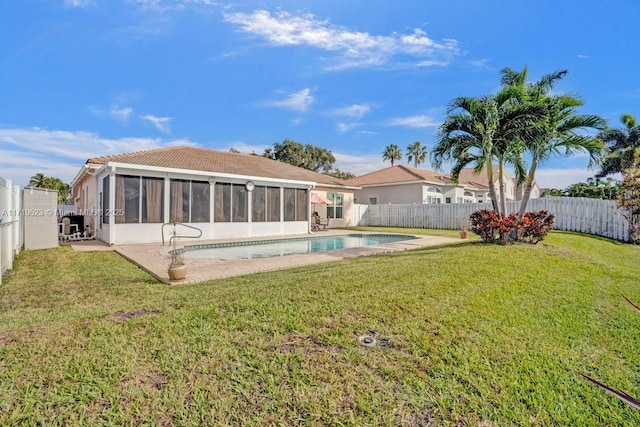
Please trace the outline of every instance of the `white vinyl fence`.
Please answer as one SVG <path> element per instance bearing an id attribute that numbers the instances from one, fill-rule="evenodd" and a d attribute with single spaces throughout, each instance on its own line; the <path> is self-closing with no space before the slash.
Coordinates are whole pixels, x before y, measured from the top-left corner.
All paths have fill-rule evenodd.
<path id="1" fill-rule="evenodd" d="M 557 230 L 574 231 L 606 237 L 622 241 L 629 241 L 629 223 L 620 212 L 615 201 L 584 198 L 552 197 L 544 197 L 530 200 L 527 207 L 527 211 L 534 211 L 545 210 L 555 215 L 555 222 L 553 228 Z M 362 226 L 379 226 L 412 228 L 459 229 L 462 222 L 466 220 L 472 212 L 485 208 L 492 209 L 491 204 L 485 203 L 466 203 L 462 204 L 445 204 L 355 205 L 354 214 L 354 224 Z M 510 212 L 519 210 L 519 202 L 508 202 L 506 210 Z"/>
<path id="2" fill-rule="evenodd" d="M 13 186 L 11 180 L 7 180 L 0 178 L 0 274 L 0 285 L 2 282 L 2 275 L 8 270 L 12 269 L 14 257 L 18 255 L 21 246 L 20 221 L 20 191 L 18 186 Z"/>

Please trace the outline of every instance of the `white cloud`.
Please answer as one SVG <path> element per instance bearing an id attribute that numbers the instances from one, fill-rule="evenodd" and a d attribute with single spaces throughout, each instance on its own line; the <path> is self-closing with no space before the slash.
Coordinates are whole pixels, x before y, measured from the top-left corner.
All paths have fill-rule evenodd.
<path id="1" fill-rule="evenodd" d="M 541 168 L 536 171 L 536 181 L 540 188 L 547 188 L 564 189 L 570 185 L 580 182 L 586 182 L 588 178 L 594 176 L 595 172 L 584 167 L 585 168 Z"/>
<path id="2" fill-rule="evenodd" d="M 160 131 L 166 134 L 169 134 L 171 130 L 170 125 L 172 118 L 168 117 L 157 117 L 153 115 L 145 115 L 140 117 L 148 121 L 156 127 Z"/>
<path id="3" fill-rule="evenodd" d="M 107 110 L 96 107 L 89 107 L 89 110 L 94 114 L 98 116 L 109 116 L 122 123 L 126 123 L 130 117 L 133 112 L 133 108 L 129 107 L 120 107 L 117 105 L 113 105 Z"/>
<path id="4" fill-rule="evenodd" d="M 63 4 L 67 7 L 76 7 L 83 8 L 94 5 L 93 0 L 65 0 Z"/>
<path id="5" fill-rule="evenodd" d="M 299 112 L 305 112 L 311 105 L 315 99 L 310 88 L 306 88 L 291 94 L 280 100 L 270 101 L 264 104 L 266 106 L 281 108 Z"/>
<path id="6" fill-rule="evenodd" d="M 187 6 L 192 5 L 196 5 L 200 4 L 208 6 L 212 6 L 217 5 L 217 2 L 210 0 L 135 0 L 143 9 L 147 9 L 154 10 L 160 12 L 175 10 L 184 10 Z"/>
<path id="7" fill-rule="evenodd" d="M 410 34 L 373 35 L 367 32 L 356 31 L 332 24 L 325 20 L 320 20 L 311 14 L 293 15 L 287 12 L 278 12 L 272 15 L 268 10 L 257 10 L 250 14 L 242 13 L 224 14 L 226 21 L 239 26 L 240 30 L 265 39 L 273 46 L 305 46 L 337 54 L 336 60 L 327 69 L 341 69 L 385 65 L 395 57 L 402 57 L 405 62 L 408 56 L 422 66 L 447 64 L 450 58 L 458 53 L 458 45 L 456 40 L 446 39 L 439 41 L 432 40 L 422 29 L 416 29 Z"/>
<path id="8" fill-rule="evenodd" d="M 111 107 L 109 111 L 109 112 L 111 116 L 119 120 L 120 121 L 125 122 L 127 122 L 133 111 L 134 110 L 130 107 L 125 107 L 121 108 L 116 105 Z"/>
<path id="9" fill-rule="evenodd" d="M 488 59 L 484 58 L 480 59 L 477 59 L 471 60 L 467 63 L 473 68 L 479 69 L 483 69 L 487 68 L 488 64 Z"/>
<path id="10" fill-rule="evenodd" d="M 591 57 L 588 55 L 582 54 L 578 54 L 578 58 L 582 59 L 586 59 Z"/>
<path id="11" fill-rule="evenodd" d="M 354 155 L 345 154 L 337 152 L 333 152 L 333 154 L 336 159 L 336 163 L 334 164 L 334 168 L 339 169 L 346 172 L 350 172 L 358 176 L 378 170 L 387 167 L 382 160 L 382 154 L 378 155 L 374 154 Z"/>
<path id="12" fill-rule="evenodd" d="M 353 104 L 349 106 L 337 109 L 333 111 L 333 114 L 343 116 L 351 117 L 359 119 L 370 112 L 372 108 L 371 104 L 365 103 L 361 104 Z"/>
<path id="13" fill-rule="evenodd" d="M 18 128 L 0 129 L 0 156 L 3 160 L 2 178 L 14 179 L 14 183 L 24 186 L 35 173 L 42 172 L 46 175 L 59 177 L 66 182 L 70 182 L 88 158 L 159 148 L 175 145 L 195 145 L 189 140 L 171 140 L 167 141 L 155 138 L 125 138 L 115 139 L 103 138 L 94 133 L 79 131 L 52 131 L 34 127 L 32 128 Z"/>
<path id="14" fill-rule="evenodd" d="M 362 125 L 362 123 L 359 123 L 356 122 L 352 123 L 338 123 L 338 124 L 337 128 L 340 133 L 345 133 L 350 131 Z"/>
<path id="15" fill-rule="evenodd" d="M 436 122 L 430 116 L 424 115 L 417 115 L 408 117 L 390 119 L 387 123 L 387 125 L 392 126 L 402 126 L 404 127 L 417 128 L 436 127 L 440 124 Z"/>

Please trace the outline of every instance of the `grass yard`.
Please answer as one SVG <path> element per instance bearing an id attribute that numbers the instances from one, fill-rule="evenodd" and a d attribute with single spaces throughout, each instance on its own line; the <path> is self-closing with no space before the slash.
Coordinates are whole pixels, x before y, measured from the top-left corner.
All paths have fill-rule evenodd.
<path id="1" fill-rule="evenodd" d="M 577 372 L 583 372 L 640 397 L 640 316 L 622 299 L 623 294 L 640 303 L 640 247 L 582 235 L 554 232 L 540 245 L 488 246 L 475 242 L 355 259 L 186 286 L 164 286 L 116 254 L 75 252 L 67 248 L 22 253 L 0 288 L 0 424 L 95 425 L 410 425 L 640 425 L 640 412 L 587 383 Z M 380 344 L 375 348 L 362 347 L 356 339 L 362 334 L 374 335 Z"/>

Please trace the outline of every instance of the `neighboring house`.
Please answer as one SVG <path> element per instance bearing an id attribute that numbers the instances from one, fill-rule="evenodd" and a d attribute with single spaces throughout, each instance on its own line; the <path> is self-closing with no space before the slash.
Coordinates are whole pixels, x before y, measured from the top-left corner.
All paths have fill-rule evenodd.
<path id="1" fill-rule="evenodd" d="M 238 154 L 185 146 L 172 147 L 89 159 L 72 182 L 72 197 L 85 217 L 85 223 L 94 231 L 99 239 L 111 244 L 158 242 L 162 240 L 162 224 L 174 221 L 192 225 L 203 231 L 202 239 L 214 239 L 297 234 L 309 232 L 312 209 L 318 211 L 321 217 L 329 217 L 331 227 L 347 226 L 352 224 L 355 185 L 339 179 L 259 156 Z M 310 205 L 310 195 L 312 191 L 332 201 L 332 205 Z"/>
<path id="2" fill-rule="evenodd" d="M 355 193 L 356 203 L 365 204 L 398 204 L 413 203 L 422 204 L 486 202 L 490 200 L 488 194 L 488 186 L 478 181 L 461 179 L 456 184 L 449 175 L 404 165 L 399 165 L 380 170 L 348 180 L 353 186 L 361 187 Z"/>
<path id="3" fill-rule="evenodd" d="M 489 190 L 489 182 L 486 171 L 485 169 L 478 173 L 472 168 L 465 168 L 460 171 L 459 180 L 462 181 L 473 182 L 484 186 Z M 506 168 L 503 168 L 503 176 L 505 200 L 509 202 L 516 200 L 516 186 L 515 181 L 508 172 Z M 499 167 L 495 164 L 493 169 L 494 173 L 494 180 L 493 184 L 498 200 L 500 196 L 499 175 Z M 490 201 L 488 193 L 485 200 Z"/>

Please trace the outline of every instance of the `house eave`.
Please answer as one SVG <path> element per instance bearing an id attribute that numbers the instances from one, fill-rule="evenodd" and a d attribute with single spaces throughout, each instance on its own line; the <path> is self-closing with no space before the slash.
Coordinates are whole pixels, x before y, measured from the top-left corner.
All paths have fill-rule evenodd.
<path id="1" fill-rule="evenodd" d="M 161 167 L 135 164 L 115 162 L 104 162 L 98 170 L 94 173 L 97 174 L 108 168 L 123 169 L 146 171 L 182 175 L 198 175 L 210 178 L 217 179 L 221 178 L 226 179 L 230 179 L 252 181 L 264 181 L 282 184 L 286 184 L 304 186 L 309 188 L 322 187 L 345 189 L 359 189 L 359 187 L 343 186 L 332 184 L 319 183 L 315 181 L 297 180 L 242 174 L 235 174 L 188 169 Z"/>

